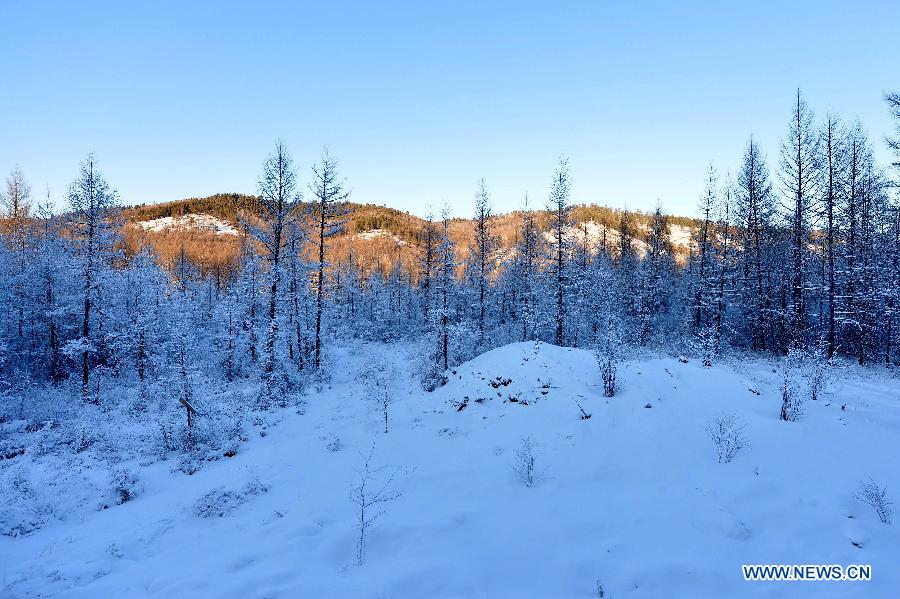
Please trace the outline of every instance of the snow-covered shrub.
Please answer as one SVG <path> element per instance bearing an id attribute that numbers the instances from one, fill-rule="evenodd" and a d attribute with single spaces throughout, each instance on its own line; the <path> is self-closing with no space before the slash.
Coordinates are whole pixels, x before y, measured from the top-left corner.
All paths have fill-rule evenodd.
<path id="1" fill-rule="evenodd" d="M 206 493 L 195 502 L 192 511 L 196 517 L 206 518 L 224 517 L 248 501 L 251 496 L 257 496 L 268 492 L 269 487 L 257 479 L 253 479 L 240 489 L 233 490 L 222 487 L 215 488 Z"/>
<path id="2" fill-rule="evenodd" d="M 142 492 L 143 487 L 136 474 L 126 469 L 117 469 L 112 475 L 110 480 L 111 494 L 111 501 L 117 506 L 132 500 Z"/>
<path id="3" fill-rule="evenodd" d="M 812 366 L 812 372 L 809 378 L 810 396 L 811 400 L 816 401 L 827 383 L 827 378 L 829 363 L 830 362 L 823 358 L 816 359 Z"/>
<path id="4" fill-rule="evenodd" d="M 519 448 L 515 452 L 513 468 L 519 479 L 526 487 L 533 487 L 537 482 L 536 459 L 536 443 L 529 437 L 524 437 Z"/>
<path id="5" fill-rule="evenodd" d="M 712 365 L 714 355 L 716 351 L 715 342 L 715 330 L 713 326 L 709 325 L 705 325 L 700 332 L 700 341 L 701 359 L 702 365 L 706 368 L 710 368 Z"/>
<path id="6" fill-rule="evenodd" d="M 440 337 L 435 330 L 429 330 L 426 334 L 422 349 L 418 354 L 416 370 L 419 374 L 419 382 L 425 392 L 431 392 L 447 383 L 447 379 L 443 365 L 443 355 Z"/>
<path id="7" fill-rule="evenodd" d="M 19 469 L 8 473 L 0 481 L 0 489 L 4 490 L 3 501 L 0 505 L 0 534 L 13 537 L 24 536 L 42 527 L 48 521 L 52 511 L 49 505 L 42 501 L 36 492 L 31 482 L 23 470 Z"/>
<path id="8" fill-rule="evenodd" d="M 793 360 L 790 356 L 784 361 L 782 383 L 780 388 L 782 401 L 780 413 L 780 419 L 784 421 L 794 421 L 800 418 L 802 411 L 803 399 L 797 388 L 793 373 L 794 366 Z"/>
<path id="9" fill-rule="evenodd" d="M 859 488 L 855 496 L 860 501 L 872 507 L 881 522 L 890 525 L 892 522 L 892 511 L 891 507 L 892 503 L 887 498 L 886 486 L 884 487 L 879 486 L 871 477 L 869 480 L 860 482 Z"/>
<path id="10" fill-rule="evenodd" d="M 202 466 L 202 461 L 195 452 L 190 452 L 179 457 L 177 463 L 177 470 L 190 476 L 199 471 Z"/>
<path id="11" fill-rule="evenodd" d="M 391 377 L 391 373 L 387 364 L 379 356 L 370 356 L 358 374 L 357 379 L 362 385 L 366 398 L 376 401 L 384 426 L 384 432 L 388 433 L 388 425 L 389 409 L 391 401 L 391 395 L 388 389 Z"/>
<path id="12" fill-rule="evenodd" d="M 617 388 L 616 376 L 617 368 L 611 356 L 602 357 L 598 356 L 598 361 L 600 362 L 602 379 L 605 397 L 609 398 L 614 396 Z"/>
<path id="13" fill-rule="evenodd" d="M 750 445 L 743 434 L 745 426 L 740 423 L 735 414 L 723 414 L 715 417 L 706 429 L 716 448 L 718 463 L 730 463 L 740 450 Z"/>
<path id="14" fill-rule="evenodd" d="M 341 440 L 337 435 L 332 434 L 328 436 L 326 444 L 326 449 L 331 452 L 338 452 L 343 448 L 343 444 Z"/>
<path id="15" fill-rule="evenodd" d="M 467 361 L 475 357 L 478 353 L 478 332 L 474 326 L 468 322 L 464 322 L 449 326 L 449 344 L 450 366 L 454 366 Z"/>

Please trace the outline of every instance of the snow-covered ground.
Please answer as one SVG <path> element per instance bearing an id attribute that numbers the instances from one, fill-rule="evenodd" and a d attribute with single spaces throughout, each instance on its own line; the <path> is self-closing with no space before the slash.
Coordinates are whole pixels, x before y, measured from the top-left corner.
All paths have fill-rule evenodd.
<path id="1" fill-rule="evenodd" d="M 400 246 L 406 245 L 406 242 L 399 237 L 388 230 L 384 229 L 371 229 L 356 233 L 353 237 L 357 239 L 370 240 L 381 238 L 386 238 L 391 239 Z"/>
<path id="2" fill-rule="evenodd" d="M 607 597 L 893 597 L 900 588 L 900 527 L 882 524 L 871 509 L 853 497 L 860 481 L 870 476 L 900 498 L 900 398 L 896 378 L 847 366 L 831 377 L 821 398 L 806 403 L 804 416 L 796 423 L 778 420 L 780 369 L 763 360 L 704 368 L 695 361 L 648 357 L 619 364 L 619 393 L 604 399 L 599 370 L 590 352 L 524 342 L 493 350 L 455 369 L 447 385 L 428 395 L 417 389 L 413 351 L 395 346 L 359 345 L 332 350 L 332 381 L 308 397 L 304 415 L 289 409 L 277 425 L 256 430 L 234 457 L 209 463 L 191 477 L 175 470 L 169 461 L 134 465 L 143 490 L 135 499 L 109 509 L 83 508 L 24 537 L 0 537 L 0 597 L 597 597 L 598 581 Z M 744 582 L 740 567 L 744 563 L 872 564 L 872 582 Z M 372 509 L 385 511 L 368 534 L 364 565 L 357 565 L 357 511 L 350 497 L 363 460 L 374 445 L 372 490 L 393 478 L 387 493 L 402 495 Z M 729 463 L 719 463 L 705 426 L 719 413 L 737 414 L 750 444 Z M 388 434 L 365 367 L 375 356 L 391 374 Z M 534 440 L 537 478 L 533 487 L 525 486 L 513 468 L 524 437 Z M 36 459 L 25 454 L 4 462 Z M 576 401 L 592 416 L 584 420 Z"/>
<path id="3" fill-rule="evenodd" d="M 210 232 L 216 235 L 239 235 L 238 230 L 228 223 L 209 214 L 198 213 L 174 217 L 164 217 L 135 223 L 141 228 L 147 231 L 158 232 L 173 229 L 193 229 Z"/>

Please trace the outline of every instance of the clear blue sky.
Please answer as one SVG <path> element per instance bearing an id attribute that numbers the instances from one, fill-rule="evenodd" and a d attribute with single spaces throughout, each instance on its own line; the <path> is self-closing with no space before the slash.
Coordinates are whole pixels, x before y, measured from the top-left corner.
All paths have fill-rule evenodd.
<path id="1" fill-rule="evenodd" d="M 819 116 L 829 109 L 849 119 L 859 116 L 885 159 L 882 138 L 891 128 L 881 93 L 900 86 L 900 2 L 427 2 L 29 2 L 3 0 L 0 4 L 0 172 L 20 164 L 37 194 L 48 185 L 58 203 L 84 155 L 92 150 L 125 203 L 156 202 L 223 191 L 254 192 L 261 162 L 277 137 L 285 138 L 307 180 L 309 168 L 325 143 L 340 160 L 357 201 L 382 203 L 420 214 L 447 199 L 458 216 L 470 213 L 477 179 L 486 176 L 497 212 L 518 208 L 525 189 L 542 206 L 558 154 L 569 155 L 574 175 L 573 200 L 649 210 L 659 198 L 670 213 L 692 213 L 710 159 L 723 171 L 735 169 L 748 136 L 753 132 L 767 154 L 774 172 L 795 89 L 799 86 Z"/>

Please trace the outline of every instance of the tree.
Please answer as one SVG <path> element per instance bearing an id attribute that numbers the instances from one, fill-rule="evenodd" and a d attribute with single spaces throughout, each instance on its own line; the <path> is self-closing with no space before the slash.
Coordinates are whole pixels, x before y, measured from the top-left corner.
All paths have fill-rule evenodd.
<path id="1" fill-rule="evenodd" d="M 696 286 L 694 302 L 694 310 L 693 322 L 695 329 L 700 329 L 706 325 L 706 314 L 704 310 L 708 307 L 709 299 L 708 278 L 711 274 L 712 246 L 712 239 L 715 213 L 717 202 L 717 175 L 712 163 L 708 168 L 704 191 L 700 199 L 699 208 L 700 224 L 697 234 Z"/>
<path id="2" fill-rule="evenodd" d="M 793 343 L 802 343 L 806 325 L 806 306 L 804 302 L 805 280 L 804 270 L 809 221 L 818 186 L 818 138 L 813 123 L 813 115 L 798 89 L 787 136 L 781 145 L 781 174 L 787 222 L 791 237 L 791 256 L 790 289 L 792 337 Z"/>
<path id="3" fill-rule="evenodd" d="M 321 342 L 321 328 L 323 308 L 326 260 L 326 241 L 342 229 L 344 212 L 340 209 L 340 204 L 347 201 L 351 193 L 344 189 L 345 181 L 339 174 L 337 160 L 331 156 L 329 151 L 326 147 L 322 155 L 320 164 L 313 167 L 310 189 L 315 199 L 315 218 L 317 222 L 317 232 L 315 240 L 317 253 L 315 287 L 316 299 L 314 366 L 317 371 L 320 366 Z"/>
<path id="4" fill-rule="evenodd" d="M 551 183 L 551 189 L 547 208 L 550 215 L 550 225 L 553 237 L 550 273 L 554 281 L 554 299 L 556 308 L 555 321 L 555 343 L 563 346 L 565 339 L 566 298 L 567 274 L 567 241 L 566 236 L 570 210 L 568 203 L 571 185 L 571 178 L 567 158 L 561 157 Z"/>
<path id="5" fill-rule="evenodd" d="M 659 202 L 651 218 L 650 230 L 647 239 L 647 253 L 641 266 L 642 273 L 639 312 L 640 320 L 639 324 L 638 341 L 641 346 L 647 345 L 653 337 L 658 316 L 666 309 L 668 300 L 668 278 L 672 271 L 672 251 L 669 235 L 669 223 Z"/>
<path id="6" fill-rule="evenodd" d="M 28 261 L 28 231 L 31 206 L 30 199 L 31 189 L 20 168 L 16 165 L 6 180 L 6 192 L 0 192 L 0 203 L 4 210 L 6 232 L 9 244 L 14 256 L 14 275 L 12 289 L 15 302 L 16 326 L 17 336 L 21 342 L 24 335 L 25 313 L 25 272 Z"/>
<path id="7" fill-rule="evenodd" d="M 91 367 L 90 355 L 96 350 L 92 340 L 91 317 L 95 300 L 99 287 L 98 271 L 113 248 L 113 230 L 109 221 L 110 213 L 117 203 L 117 193 L 112 190 L 99 170 L 94 156 L 90 154 L 81 164 L 79 175 L 69 188 L 67 196 L 70 208 L 70 225 L 75 242 L 76 251 L 81 261 L 80 271 L 83 305 L 81 331 L 81 336 L 75 351 L 81 354 L 82 394 L 84 401 L 99 402 L 99 398 L 91 399 L 89 386 Z"/>
<path id="8" fill-rule="evenodd" d="M 272 401 L 278 402 L 283 398 L 285 374 L 276 354 L 278 334 L 278 320 L 277 309 L 279 298 L 279 285 L 283 271 L 282 258 L 285 248 L 292 245 L 298 232 L 296 227 L 297 207 L 300 197 L 292 158 L 282 140 L 276 140 L 274 151 L 264 161 L 258 185 L 259 203 L 262 213 L 261 225 L 247 225 L 247 230 L 262 247 L 268 264 L 270 277 L 268 311 L 268 323 L 266 331 L 262 377 L 263 389 L 261 399 L 262 407 L 268 407 Z"/>
<path id="9" fill-rule="evenodd" d="M 886 137 L 886 143 L 895 155 L 895 162 L 891 163 L 894 168 L 900 170 L 900 92 L 893 92 L 885 94 L 885 100 L 888 105 L 889 110 L 892 116 L 895 120 L 895 128 L 894 137 Z"/>
<path id="10" fill-rule="evenodd" d="M 450 235 L 449 226 L 450 221 L 449 208 L 445 205 L 442 211 L 442 235 L 438 251 L 439 261 L 438 270 L 437 290 L 440 300 L 440 304 L 437 318 L 439 330 L 439 343 L 440 349 L 438 353 L 444 370 L 449 369 L 449 331 L 451 312 L 451 303 L 455 280 L 455 271 L 456 267 L 454 245 Z"/>
<path id="11" fill-rule="evenodd" d="M 426 323 L 429 319 L 429 312 L 431 308 L 432 290 L 433 285 L 432 280 L 434 274 L 435 268 L 437 248 L 437 240 L 438 234 L 434 222 L 434 217 L 429 210 L 425 223 L 423 240 L 422 255 L 420 263 L 419 286 L 421 291 L 423 308 L 423 316 Z"/>
<path id="12" fill-rule="evenodd" d="M 728 174 L 723 190 L 724 197 L 721 206 L 721 215 L 719 223 L 722 241 L 718 273 L 718 280 L 716 296 L 715 317 L 715 334 L 714 345 L 717 355 L 721 348 L 722 331 L 725 320 L 728 302 L 726 300 L 726 284 L 730 275 L 731 259 L 729 252 L 731 237 L 731 215 L 734 192 L 734 184 Z"/>
<path id="13" fill-rule="evenodd" d="M 830 359 L 834 354 L 836 346 L 835 305 L 836 298 L 835 263 L 835 246 L 837 231 L 836 211 L 841 187 L 840 180 L 844 165 L 845 159 L 839 122 L 835 116 L 828 113 L 822 133 L 822 143 L 824 170 L 824 181 L 823 208 L 825 224 L 824 253 L 826 265 L 827 314 L 826 355 Z"/>
<path id="14" fill-rule="evenodd" d="M 517 271 L 516 277 L 518 284 L 517 296 L 521 304 L 519 312 L 522 325 L 522 342 L 531 339 L 535 333 L 536 323 L 536 312 L 538 299 L 535 288 L 535 282 L 537 271 L 537 266 L 536 262 L 541 250 L 540 246 L 542 238 L 535 223 L 534 214 L 529 207 L 527 193 L 523 201 L 522 221 L 519 230 L 515 267 Z"/>
<path id="15" fill-rule="evenodd" d="M 491 217 L 491 211 L 490 196 L 484 178 L 481 178 L 478 183 L 475 199 L 474 232 L 475 243 L 473 249 L 474 277 L 477 281 L 478 289 L 478 343 L 480 347 L 484 344 L 486 300 L 486 295 L 489 289 L 490 283 L 489 279 L 490 271 L 489 261 L 495 245 L 495 241 L 489 230 L 489 221 Z"/>

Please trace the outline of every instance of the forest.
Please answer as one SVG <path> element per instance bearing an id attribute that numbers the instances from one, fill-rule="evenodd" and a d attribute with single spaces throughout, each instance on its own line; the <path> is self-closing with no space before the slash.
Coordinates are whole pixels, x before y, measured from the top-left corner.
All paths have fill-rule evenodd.
<path id="1" fill-rule="evenodd" d="M 625 347 L 664 347 L 712 361 L 727 351 L 769 352 L 779 356 L 798 351 L 824 361 L 843 355 L 864 364 L 898 364 L 897 314 L 900 289 L 900 219 L 888 165 L 877 165 L 864 126 L 829 114 L 817 120 L 798 91 L 773 173 L 752 137 L 732 176 L 709 169 L 693 221 L 689 255 L 679 261 L 670 239 L 671 218 L 660 206 L 639 225 L 631 213 L 606 211 L 601 242 L 576 233 L 592 217 L 589 207 L 571 207 L 571 174 L 565 158 L 557 164 L 542 211 L 529 207 L 504 218 L 504 249 L 485 180 L 477 184 L 472 221 L 430 216 L 420 227 L 407 215 L 373 208 L 356 217 L 355 230 L 388 229 L 416 243 L 405 262 L 387 254 L 377 268 L 354 259 L 352 244 L 340 256 L 331 251 L 347 222 L 349 194 L 335 159 L 326 153 L 304 186 L 282 141 L 263 164 L 258 197 L 212 196 L 196 209 L 224 214 L 242 225 L 225 273 L 204 267 L 185 253 L 183 240 L 163 262 L 148 243 L 124 243 L 116 191 L 103 177 L 96 157 L 88 156 L 66 195 L 67 209 L 57 214 L 33 197 L 25 175 L 17 168 L 7 177 L 2 226 L 2 393 L 13 397 L 46 386 L 90 404 L 104 404 L 104 388 L 120 384 L 138 389 L 138 407 L 165 381 L 180 380 L 176 396 L 187 398 L 199 375 L 227 383 L 246 378 L 260 382 L 258 406 L 270 406 L 321 373 L 323 345 L 344 336 L 384 341 L 422 340 L 428 357 L 422 383 L 429 389 L 440 384 L 444 370 L 492 347 L 529 339 L 614 353 Z M 145 219 L 178 213 L 178 205 L 140 208 Z M 887 94 L 888 107 L 898 117 L 898 96 Z M 300 201 L 301 187 L 308 187 L 308 201 Z M 886 140 L 896 153 L 900 141 Z M 453 234 L 464 225 L 467 235 Z"/>

